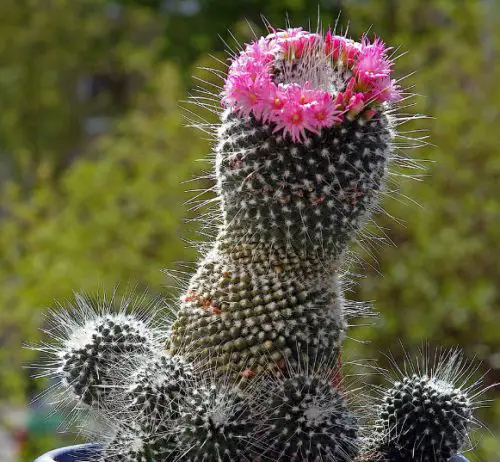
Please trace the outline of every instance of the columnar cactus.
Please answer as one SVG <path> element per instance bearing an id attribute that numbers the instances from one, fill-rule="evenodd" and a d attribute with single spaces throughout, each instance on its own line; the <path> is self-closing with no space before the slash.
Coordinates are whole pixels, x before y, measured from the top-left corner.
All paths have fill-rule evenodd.
<path id="1" fill-rule="evenodd" d="M 376 207 L 392 159 L 397 121 L 393 108 L 402 97 L 402 90 L 393 78 L 389 50 L 380 39 L 354 41 L 343 36 L 306 32 L 299 28 L 272 32 L 244 47 L 237 57 L 233 55 L 220 97 L 223 107 L 215 138 L 215 173 L 221 217 L 214 246 L 203 256 L 179 304 L 175 321 L 167 328 L 158 327 L 151 317 L 123 308 L 114 313 L 108 302 L 97 306 L 78 296 L 76 307 L 84 316 L 68 323 L 68 315 L 55 318 L 65 326 L 57 344 L 39 347 L 54 357 L 47 371 L 60 376 L 66 393 L 111 424 L 100 432 L 107 436 L 101 457 L 102 462 L 321 462 L 445 462 L 463 450 L 473 418 L 469 388 L 453 384 L 453 369 L 463 370 L 454 358 L 443 372 L 425 371 L 392 382 L 379 401 L 375 397 L 366 408 L 375 410 L 372 421 L 364 419 L 352 408 L 341 374 L 340 351 L 351 312 L 344 302 L 341 272 L 347 246 Z"/>
<path id="2" fill-rule="evenodd" d="M 376 204 L 393 147 L 394 124 L 389 112 L 390 103 L 400 99 L 399 88 L 390 77 L 392 65 L 383 42 L 363 37 L 361 44 L 329 33 L 325 36 L 296 29 L 273 33 L 247 46 L 231 64 L 222 97 L 225 109 L 216 136 L 216 177 L 223 219 L 215 245 L 201 262 L 182 301 L 179 316 L 173 326 L 171 340 L 187 357 L 208 359 L 224 371 L 245 367 L 256 375 L 286 359 L 291 364 L 305 360 L 304 355 L 337 354 L 346 331 L 342 289 L 339 272 L 343 251 Z M 263 361 L 264 353 L 271 361 Z"/>

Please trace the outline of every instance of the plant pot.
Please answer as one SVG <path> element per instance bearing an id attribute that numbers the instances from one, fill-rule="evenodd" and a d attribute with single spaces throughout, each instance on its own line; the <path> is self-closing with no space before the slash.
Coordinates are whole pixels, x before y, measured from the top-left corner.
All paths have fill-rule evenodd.
<path id="1" fill-rule="evenodd" d="M 49 452 L 37 458 L 34 462 L 74 462 L 94 460 L 99 453 L 100 449 L 100 445 L 94 444 L 84 444 L 80 445 L 77 445 L 60 448 Z"/>
<path id="2" fill-rule="evenodd" d="M 34 462 L 75 462 L 91 460 L 94 457 L 100 453 L 100 445 L 96 444 L 85 444 L 83 445 L 78 445 L 65 447 L 51 451 L 37 458 Z M 460 455 L 456 455 L 447 462 L 469 462 L 466 458 Z"/>

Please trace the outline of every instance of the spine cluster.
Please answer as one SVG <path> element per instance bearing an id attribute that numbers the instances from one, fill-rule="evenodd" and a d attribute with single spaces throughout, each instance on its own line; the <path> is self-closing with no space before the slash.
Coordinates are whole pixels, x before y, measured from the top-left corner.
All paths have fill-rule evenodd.
<path id="1" fill-rule="evenodd" d="M 341 350 L 351 313 L 346 306 L 342 273 L 345 249 L 376 208 L 393 157 L 397 120 L 392 107 L 401 97 L 401 90 L 391 76 L 392 62 L 382 40 L 356 42 L 340 36 L 294 30 L 276 31 L 249 45 L 232 61 L 221 97 L 224 108 L 215 137 L 215 175 L 220 203 L 220 224 L 213 247 L 205 253 L 180 300 L 174 321 L 166 325 L 154 321 L 163 308 L 126 299 L 117 310 L 113 299 L 96 304 L 80 296 L 69 315 L 55 317 L 66 326 L 55 337 L 58 342 L 38 348 L 51 355 L 46 371 L 60 379 L 62 396 L 107 422 L 102 453 L 96 458 L 103 462 L 377 462 L 447 462 L 465 448 L 474 406 L 472 388 L 457 385 L 451 369 L 464 370 L 455 357 L 444 373 L 425 370 L 391 381 L 389 388 L 366 405 L 368 418 L 357 412 L 341 374 Z"/>

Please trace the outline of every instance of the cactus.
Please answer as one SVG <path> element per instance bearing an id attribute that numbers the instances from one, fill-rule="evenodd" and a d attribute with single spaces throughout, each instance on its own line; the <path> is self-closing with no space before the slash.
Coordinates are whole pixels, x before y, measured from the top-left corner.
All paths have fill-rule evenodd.
<path id="1" fill-rule="evenodd" d="M 153 355 L 140 365 L 133 364 L 133 368 L 126 368 L 121 374 L 121 380 L 115 380 L 115 383 L 123 383 L 124 387 L 118 387 L 118 394 L 115 398 L 115 403 L 118 407 L 118 412 L 124 413 L 124 418 L 131 417 L 143 428 L 152 429 L 160 429 L 179 416 L 179 403 L 184 393 L 190 389 L 193 373 L 193 366 L 185 361 L 181 356 L 170 356 L 162 353 Z"/>
<path id="2" fill-rule="evenodd" d="M 65 310 L 55 313 L 51 322 L 53 326 L 46 331 L 56 341 L 50 344 L 45 344 L 38 348 L 47 356 L 46 363 L 41 366 L 45 372 L 41 375 L 55 376 L 60 380 L 61 392 L 65 398 L 80 405 L 96 407 L 101 405 L 115 384 L 112 379 L 112 369 L 118 365 L 123 366 L 125 361 L 131 361 L 161 348 L 165 332 L 154 320 L 160 305 L 159 300 L 146 301 L 144 297 L 125 296 L 119 301 L 114 297 L 92 297 L 76 294 L 75 303 Z"/>
<path id="3" fill-rule="evenodd" d="M 229 369 L 241 370 L 244 365 L 257 375 L 284 359 L 293 365 L 305 360 L 304 351 L 313 356 L 338 354 L 347 327 L 339 272 L 344 249 L 376 204 L 393 148 L 394 122 L 389 110 L 389 102 L 399 99 L 399 88 L 390 77 L 391 65 L 385 46 L 379 39 L 372 43 L 364 36 L 361 44 L 327 33 L 326 37 L 296 29 L 271 34 L 247 46 L 231 65 L 223 93 L 224 112 L 216 136 L 216 176 L 223 220 L 214 246 L 201 262 L 182 301 L 178 317 L 172 327 L 171 344 L 188 357 L 204 357 L 225 372 Z M 364 75 L 373 71 L 376 66 L 387 89 Z M 272 360 L 262 365 L 263 353 Z"/>
<path id="4" fill-rule="evenodd" d="M 211 460 L 228 462 L 250 460 L 251 446 L 254 424 L 251 416 L 248 397 L 236 388 L 217 385 L 213 383 L 192 388 L 188 396 L 181 406 L 180 417 L 174 428 L 174 432 L 178 433 L 178 452 L 183 455 L 186 462 L 199 462 Z"/>
<path id="5" fill-rule="evenodd" d="M 161 461 L 166 462 L 174 459 L 175 447 L 174 442 L 160 433 L 146 431 L 142 428 L 134 423 L 131 423 L 123 425 L 116 430 L 104 447 L 96 462 L 148 462 Z"/>
<path id="6" fill-rule="evenodd" d="M 474 422 L 472 411 L 478 405 L 474 401 L 478 396 L 474 391 L 480 383 L 470 383 L 470 370 L 458 351 L 453 350 L 438 357 L 433 367 L 419 368 L 409 375 L 403 374 L 396 379 L 390 378 L 391 384 L 389 388 L 383 391 L 378 409 L 376 425 L 371 441 L 372 450 L 383 460 L 394 462 L 401 462 L 414 459 L 425 462 L 444 462 L 456 455 L 467 446 L 470 428 Z"/>
<path id="7" fill-rule="evenodd" d="M 425 376 L 421 377 L 415 374 L 411 378 L 405 377 L 402 383 L 395 383 L 393 387 L 387 391 L 386 399 L 380 413 L 380 421 L 388 435 L 388 451 L 393 455 L 390 459 L 404 461 L 413 456 L 422 461 L 446 460 L 460 450 L 466 437 L 471 415 L 471 411 L 467 396 L 455 389 L 450 385 Z"/>
<path id="8" fill-rule="evenodd" d="M 308 374 L 294 374 L 293 376 L 275 381 L 268 391 L 264 390 L 260 413 L 264 416 L 261 424 L 262 440 L 266 442 L 261 454 L 270 460 L 283 461 L 306 461 L 327 460 L 345 462 L 352 461 L 359 451 L 357 436 L 359 427 L 357 418 L 349 411 L 346 400 L 334 384 L 325 377 Z"/>
<path id="9" fill-rule="evenodd" d="M 477 390 L 454 385 L 453 369 L 464 372 L 455 352 L 445 359 L 449 365 L 392 380 L 380 399 L 372 398 L 365 407 L 378 410 L 375 420 L 364 419 L 353 407 L 341 375 L 340 351 L 350 318 L 364 312 L 344 302 L 343 268 L 347 247 L 376 209 L 392 161 L 398 120 L 394 110 L 403 93 L 391 75 L 393 63 L 384 42 L 363 37 L 359 42 L 331 33 L 310 33 L 298 28 L 275 31 L 243 47 L 232 59 L 221 95 L 223 110 L 215 134 L 215 173 L 221 218 L 214 244 L 204 255 L 179 302 L 173 324 L 158 328 L 152 315 L 128 309 L 130 301 L 115 313 L 108 302 L 94 306 L 88 298 L 77 297 L 77 317 L 55 315 L 65 326 L 57 344 L 38 347 L 54 357 L 46 373 L 57 375 L 73 397 L 95 410 L 109 424 L 99 433 L 106 438 L 102 462 L 266 462 L 376 462 L 444 462 L 465 449 Z"/>

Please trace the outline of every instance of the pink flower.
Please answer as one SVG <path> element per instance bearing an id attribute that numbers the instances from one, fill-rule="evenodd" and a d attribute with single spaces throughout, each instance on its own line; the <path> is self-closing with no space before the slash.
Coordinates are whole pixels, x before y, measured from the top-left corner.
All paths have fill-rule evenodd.
<path id="1" fill-rule="evenodd" d="M 313 91 L 309 89 L 310 86 L 308 82 L 302 85 L 296 84 L 292 84 L 284 85 L 283 88 L 286 95 L 288 101 L 291 101 L 301 105 L 310 104 L 319 94 L 324 92 Z"/>
<path id="2" fill-rule="evenodd" d="M 326 33 L 325 40 L 325 52 L 326 56 L 331 57 L 335 61 L 340 61 L 349 67 L 351 67 L 360 53 L 360 47 L 353 41 L 342 36 L 332 35 L 330 30 Z"/>
<path id="3" fill-rule="evenodd" d="M 272 120 L 276 120 L 286 102 L 286 95 L 281 85 L 277 87 L 273 82 L 269 79 L 261 85 L 257 93 L 259 100 L 253 111 L 260 115 L 262 121 L 266 122 Z"/>
<path id="4" fill-rule="evenodd" d="M 299 36 L 286 40 L 282 43 L 283 53 L 286 58 L 291 60 L 301 58 L 305 54 L 309 52 L 314 49 L 319 40 L 319 36 L 316 34 L 310 34 L 308 35 L 303 35 Z"/>
<path id="5" fill-rule="evenodd" d="M 349 82 L 344 92 L 339 92 L 335 99 L 335 103 L 338 108 L 345 110 L 349 104 L 351 98 L 354 93 L 354 91 L 356 84 L 356 80 L 353 76 Z"/>
<path id="6" fill-rule="evenodd" d="M 266 39 L 271 43 L 278 45 L 279 49 L 283 54 L 285 58 L 291 60 L 300 58 L 309 50 L 322 41 L 322 38 L 320 34 L 303 31 L 302 28 L 289 28 L 291 29 L 275 31 L 267 36 Z"/>
<path id="7" fill-rule="evenodd" d="M 340 92 L 335 99 L 335 103 L 338 108 L 343 110 L 343 113 L 347 113 L 347 119 L 352 120 L 364 109 L 365 105 L 366 97 L 364 93 L 354 92 L 353 87 L 354 89 L 353 83 L 355 83 L 354 79 L 351 79 L 350 83 L 344 92 Z"/>
<path id="8" fill-rule="evenodd" d="M 378 56 L 383 56 L 387 54 L 392 48 L 386 48 L 385 43 L 380 39 L 376 37 L 372 44 L 365 34 L 361 39 L 361 48 L 363 52 L 368 52 L 372 53 L 380 55 Z"/>
<path id="9" fill-rule="evenodd" d="M 247 45 L 244 52 L 244 55 L 254 61 L 267 63 L 271 62 L 274 58 L 273 52 L 277 46 L 274 43 L 269 41 L 262 37 L 257 41 L 255 41 Z"/>
<path id="10" fill-rule="evenodd" d="M 366 109 L 363 113 L 362 117 L 366 120 L 369 120 L 373 118 L 377 113 L 378 112 L 374 109 Z"/>
<path id="11" fill-rule="evenodd" d="M 227 81 L 228 85 L 223 100 L 224 103 L 232 105 L 243 114 L 248 115 L 253 112 L 256 117 L 260 119 L 262 110 L 260 105 L 263 88 L 267 86 L 269 79 L 261 77 L 254 79 L 250 76 L 245 74 L 233 76 Z"/>
<path id="12" fill-rule="evenodd" d="M 362 93 L 357 93 L 352 95 L 346 107 L 347 113 L 347 118 L 352 120 L 363 110 L 365 103 L 365 95 Z"/>
<path id="13" fill-rule="evenodd" d="M 306 137 L 306 129 L 317 134 L 321 128 L 333 126 L 342 122 L 344 116 L 351 120 L 362 113 L 365 118 L 373 117 L 376 113 L 378 104 L 388 101 L 398 101 L 401 97 L 401 89 L 391 78 L 392 61 L 387 57 L 387 48 L 382 40 L 375 38 L 372 42 L 364 35 L 360 44 L 342 36 L 337 36 L 328 31 L 324 39 L 318 34 L 304 31 L 300 28 L 293 28 L 286 30 L 274 30 L 266 37 L 250 43 L 231 63 L 222 94 L 222 104 L 243 115 L 253 115 L 258 121 L 276 123 L 275 131 L 282 130 L 285 135 L 289 134 L 294 142 L 300 142 Z M 345 78 L 344 65 L 353 71 L 344 91 L 338 93 L 335 98 L 325 89 L 314 88 L 305 76 L 301 83 L 289 83 L 279 84 L 274 81 L 274 64 L 276 60 L 288 59 L 293 60 L 304 58 L 310 48 L 315 53 L 323 49 L 327 56 L 332 57 L 332 72 L 337 72 L 339 78 Z M 321 82 L 321 76 L 311 75 L 310 80 Z M 311 60 L 317 58 L 313 53 Z"/>
<path id="14" fill-rule="evenodd" d="M 353 68 L 353 71 L 358 80 L 357 88 L 368 92 L 373 86 L 377 85 L 377 82 L 384 79 L 391 74 L 392 61 L 386 55 L 388 50 L 382 40 L 376 38 L 372 44 L 365 35 L 362 39 L 361 51 Z"/>
<path id="15" fill-rule="evenodd" d="M 259 77 L 269 75 L 269 64 L 264 61 L 254 60 L 244 56 L 234 62 L 231 66 L 229 72 L 231 76 L 242 75 L 247 75 L 255 80 L 255 79 Z"/>
<path id="16" fill-rule="evenodd" d="M 238 83 L 235 81 L 237 80 L 236 76 L 229 75 L 224 84 L 224 88 L 222 94 L 221 103 L 226 106 L 232 106 L 236 105 L 239 96 L 237 89 Z"/>
<path id="17" fill-rule="evenodd" d="M 304 32 L 302 26 L 297 28 L 290 28 L 285 30 L 281 29 L 276 29 L 278 30 L 272 29 L 274 31 L 266 36 L 266 40 L 274 40 L 279 41 L 297 37 L 301 35 L 308 34 L 305 30 Z"/>
<path id="18" fill-rule="evenodd" d="M 294 101 L 287 101 L 280 113 L 277 121 L 277 125 L 273 132 L 283 129 L 283 135 L 290 134 L 293 142 L 301 142 L 305 137 L 305 130 L 307 129 L 312 132 L 318 132 L 314 124 L 314 121 L 307 107 Z"/>
<path id="19" fill-rule="evenodd" d="M 318 94 L 313 103 L 309 104 L 307 109 L 311 114 L 311 118 L 315 121 L 315 125 L 319 127 L 328 127 L 333 125 L 342 121 L 342 111 L 338 110 L 338 106 L 334 102 L 330 94 L 322 92 L 321 94 Z"/>
<path id="20" fill-rule="evenodd" d="M 387 102 L 385 101 L 394 102 L 401 100 L 401 91 L 400 86 L 396 84 L 395 80 L 391 79 L 390 75 L 388 75 L 383 77 L 376 80 L 373 84 L 372 88 L 367 95 L 367 99 L 372 99 L 380 103 Z"/>
<path id="21" fill-rule="evenodd" d="M 390 75 L 392 63 L 382 55 L 379 54 L 379 50 L 375 48 L 371 49 L 367 48 L 360 54 L 353 68 L 354 73 L 358 79 L 358 86 L 364 89 L 368 89 L 379 79 Z"/>
<path id="22" fill-rule="evenodd" d="M 352 95 L 346 108 L 348 112 L 348 115 L 358 115 L 361 111 L 362 110 L 365 103 L 365 95 L 362 93 L 357 93 L 353 95 Z"/>

